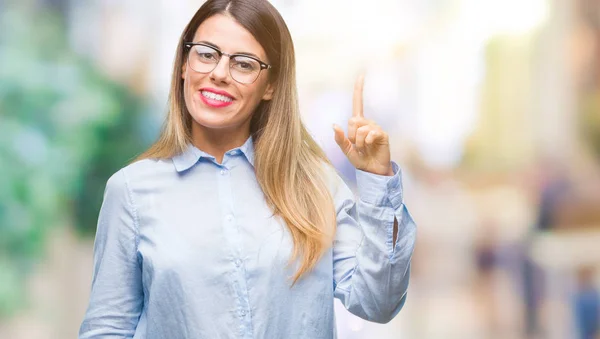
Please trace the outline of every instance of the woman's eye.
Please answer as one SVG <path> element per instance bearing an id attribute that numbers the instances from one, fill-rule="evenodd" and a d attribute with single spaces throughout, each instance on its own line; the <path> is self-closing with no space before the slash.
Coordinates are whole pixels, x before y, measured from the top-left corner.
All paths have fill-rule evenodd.
<path id="1" fill-rule="evenodd" d="M 239 67 L 242 68 L 247 69 L 251 69 L 252 67 L 252 65 L 248 63 L 244 62 L 242 62 L 238 63 Z"/>
<path id="2" fill-rule="evenodd" d="M 218 53 L 214 50 L 211 48 L 204 46 L 200 45 L 196 45 L 194 49 L 196 54 L 195 54 L 198 59 L 203 61 L 212 62 L 219 60 Z"/>
<path id="3" fill-rule="evenodd" d="M 246 58 L 242 58 L 240 59 L 236 59 L 234 63 L 233 62 L 233 66 L 236 70 L 244 72 L 253 72 L 257 71 L 258 67 L 259 67 L 257 63 L 253 60 Z"/>
<path id="4" fill-rule="evenodd" d="M 213 54 L 211 53 L 200 53 L 199 55 L 200 57 L 205 59 L 210 60 L 215 58 Z"/>

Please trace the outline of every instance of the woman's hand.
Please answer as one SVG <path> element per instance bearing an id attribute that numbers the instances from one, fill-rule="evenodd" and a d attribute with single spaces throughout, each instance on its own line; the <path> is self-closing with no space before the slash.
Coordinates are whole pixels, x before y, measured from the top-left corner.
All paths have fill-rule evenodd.
<path id="1" fill-rule="evenodd" d="M 373 121 L 365 118 L 363 112 L 363 99 L 364 73 L 357 78 L 354 89 L 353 102 L 353 114 L 348 123 L 348 136 L 346 137 L 343 130 L 338 126 L 334 124 L 335 140 L 354 167 L 360 170 L 380 175 L 393 175 L 390 156 L 389 137 L 387 133 L 382 130 L 382 128 Z"/>

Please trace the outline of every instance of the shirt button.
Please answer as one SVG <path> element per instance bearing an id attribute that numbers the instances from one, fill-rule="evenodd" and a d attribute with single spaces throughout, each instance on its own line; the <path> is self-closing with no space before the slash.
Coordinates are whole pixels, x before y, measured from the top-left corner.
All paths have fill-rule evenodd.
<path id="1" fill-rule="evenodd" d="M 242 317 L 246 315 L 246 311 L 245 310 L 241 310 L 240 314 L 241 314 Z"/>
<path id="2" fill-rule="evenodd" d="M 242 263 L 240 259 L 236 259 L 235 261 L 235 265 L 238 267 L 240 267 Z"/>
<path id="3" fill-rule="evenodd" d="M 226 170 L 222 169 L 220 172 L 221 175 L 224 175 L 228 172 Z"/>
<path id="4" fill-rule="evenodd" d="M 228 220 L 226 221 L 231 221 L 235 218 L 230 214 L 228 215 L 227 215 L 226 219 Z"/>

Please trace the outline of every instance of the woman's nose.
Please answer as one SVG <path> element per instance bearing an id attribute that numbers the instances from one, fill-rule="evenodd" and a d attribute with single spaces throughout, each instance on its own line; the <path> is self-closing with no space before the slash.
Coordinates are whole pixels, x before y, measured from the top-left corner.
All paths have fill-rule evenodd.
<path id="1" fill-rule="evenodd" d="M 217 64 L 210 74 L 210 77 L 213 81 L 218 82 L 228 83 L 230 81 L 229 62 L 229 57 L 225 56 L 222 56 Z"/>

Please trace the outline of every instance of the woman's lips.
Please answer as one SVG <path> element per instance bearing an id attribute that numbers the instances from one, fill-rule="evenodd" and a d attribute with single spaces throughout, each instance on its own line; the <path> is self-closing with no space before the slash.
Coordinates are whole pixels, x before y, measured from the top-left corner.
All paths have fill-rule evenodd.
<path id="1" fill-rule="evenodd" d="M 213 91 L 203 89 L 198 92 L 201 100 L 203 101 L 203 103 L 210 107 L 219 108 L 228 106 L 232 104 L 234 100 L 233 98 L 227 95 L 216 93 Z M 225 92 L 220 92 L 223 93 Z"/>

